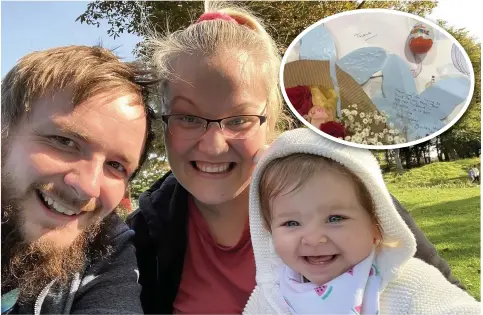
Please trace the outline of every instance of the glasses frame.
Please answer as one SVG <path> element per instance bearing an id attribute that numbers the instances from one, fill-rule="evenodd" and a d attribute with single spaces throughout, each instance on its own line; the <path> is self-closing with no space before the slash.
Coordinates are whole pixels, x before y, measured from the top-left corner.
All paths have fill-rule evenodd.
<path id="1" fill-rule="evenodd" d="M 165 123 L 168 130 L 171 133 L 169 130 L 169 118 L 175 116 L 187 116 L 196 118 L 205 121 L 204 127 L 204 131 L 201 133 L 199 137 L 203 136 L 203 135 L 207 130 L 210 124 L 213 123 L 217 123 L 219 126 L 221 131 L 223 132 L 223 127 L 221 123 L 224 120 L 232 118 L 241 117 L 257 117 L 259 120 L 259 129 L 267 120 L 267 116 L 265 115 L 238 115 L 226 117 L 219 119 L 209 119 L 202 117 L 194 115 L 184 114 L 170 114 L 168 115 L 161 115 L 161 120 Z M 247 139 L 245 138 L 229 138 L 232 139 Z M 176 136 L 175 134 L 172 135 Z M 257 132 L 258 134 L 258 129 Z M 226 136 L 224 133 L 223 134 Z M 195 139 L 197 138 L 192 138 Z"/>

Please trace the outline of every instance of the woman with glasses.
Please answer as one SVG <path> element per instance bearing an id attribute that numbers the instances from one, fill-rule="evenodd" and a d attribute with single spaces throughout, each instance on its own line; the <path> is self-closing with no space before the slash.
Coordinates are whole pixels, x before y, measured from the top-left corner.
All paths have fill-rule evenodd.
<path id="1" fill-rule="evenodd" d="M 282 105 L 278 83 L 280 62 L 279 52 L 274 42 L 254 16 L 241 9 L 207 7 L 206 12 L 194 23 L 187 28 L 149 42 L 155 64 L 163 81 L 161 108 L 167 157 L 172 171 L 159 180 L 141 196 L 138 209 L 128 218 L 128 223 L 136 233 L 136 244 L 140 276 L 139 281 L 143 288 L 141 298 L 145 313 L 240 314 L 255 286 L 255 265 L 248 222 L 248 187 L 254 167 L 254 157 L 277 134 L 276 125 L 288 122 L 282 113 Z M 434 248 L 425 238 L 402 207 L 411 227 L 422 235 L 422 249 L 434 258 Z"/>

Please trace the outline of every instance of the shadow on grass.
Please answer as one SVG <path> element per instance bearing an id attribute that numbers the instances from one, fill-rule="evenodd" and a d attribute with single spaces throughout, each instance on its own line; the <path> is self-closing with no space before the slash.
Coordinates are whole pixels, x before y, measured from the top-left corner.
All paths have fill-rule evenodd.
<path id="1" fill-rule="evenodd" d="M 404 204 L 407 208 L 427 237 L 436 247 L 439 253 L 450 265 L 452 270 L 457 278 L 468 288 L 472 295 L 479 299 L 480 279 L 480 197 L 476 196 L 470 198 L 454 201 L 438 203 L 428 206 L 420 207 L 416 204 Z"/>
<path id="2" fill-rule="evenodd" d="M 435 186 L 443 184 L 449 185 L 447 184 L 459 184 L 463 186 L 469 185 L 470 181 L 469 176 L 463 175 L 464 176 L 460 176 L 452 178 L 442 178 L 430 179 L 429 182 L 429 186 Z"/>
<path id="3" fill-rule="evenodd" d="M 435 244 L 453 243 L 454 242 L 459 243 L 460 247 L 466 247 L 474 249 L 472 256 L 477 255 L 479 258 L 480 244 L 480 197 L 472 197 L 466 199 L 435 204 L 434 205 L 417 208 L 417 205 L 408 205 L 408 209 L 414 208 L 410 213 L 418 223 L 430 240 Z"/>

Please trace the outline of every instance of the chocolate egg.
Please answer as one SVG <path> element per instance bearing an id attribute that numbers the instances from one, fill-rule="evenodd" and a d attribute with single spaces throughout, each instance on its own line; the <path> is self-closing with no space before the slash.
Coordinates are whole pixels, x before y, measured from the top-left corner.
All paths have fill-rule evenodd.
<path id="1" fill-rule="evenodd" d="M 423 24 L 416 24 L 412 29 L 409 36 L 409 47 L 411 51 L 415 54 L 423 54 L 428 52 L 432 48 L 433 42 L 433 31 L 427 26 Z"/>

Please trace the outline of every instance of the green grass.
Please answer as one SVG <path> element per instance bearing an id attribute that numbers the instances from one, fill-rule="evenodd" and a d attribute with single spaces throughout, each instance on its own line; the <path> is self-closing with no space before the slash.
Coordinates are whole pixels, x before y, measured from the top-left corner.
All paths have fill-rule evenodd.
<path id="1" fill-rule="evenodd" d="M 469 159 L 452 162 L 435 163 L 419 168 L 410 170 L 402 175 L 391 173 L 385 175 L 389 190 L 409 211 L 419 226 L 425 233 L 428 238 L 436 247 L 439 253 L 449 264 L 453 273 L 463 284 L 471 295 L 480 300 L 480 185 L 470 184 L 467 178 L 466 171 L 472 164 L 480 164 L 478 159 Z"/>
<path id="2" fill-rule="evenodd" d="M 477 158 L 473 158 L 449 162 L 436 162 L 417 168 L 410 169 L 409 171 L 404 171 L 403 173 L 391 172 L 385 174 L 384 178 L 387 184 L 392 184 L 400 188 L 426 188 L 431 187 L 446 188 L 469 187 L 474 187 L 475 185 L 469 182 L 468 171 L 472 165 L 479 165 L 481 159 Z"/>

